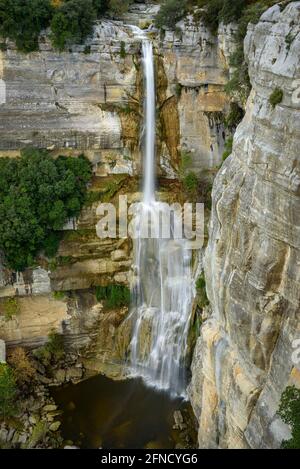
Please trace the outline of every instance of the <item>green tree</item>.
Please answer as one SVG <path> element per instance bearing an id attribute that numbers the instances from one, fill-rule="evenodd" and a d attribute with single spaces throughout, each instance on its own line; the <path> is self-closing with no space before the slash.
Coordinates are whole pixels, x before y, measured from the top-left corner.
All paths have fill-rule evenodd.
<path id="1" fill-rule="evenodd" d="M 65 49 L 66 46 L 76 43 L 82 43 L 85 39 L 92 31 L 93 23 L 96 18 L 96 11 L 92 0 L 71 0 L 64 3 L 60 7 L 56 9 L 51 22 L 52 40 L 54 47 L 61 51 Z M 98 6 L 100 7 L 100 2 Z"/>
<path id="2" fill-rule="evenodd" d="M 133 1 L 134 0 L 109 0 L 108 3 L 108 7 L 110 12 L 114 15 L 122 16 L 125 12 L 126 13 L 131 3 L 132 5 Z"/>
<path id="3" fill-rule="evenodd" d="M 174 29 L 177 22 L 181 20 L 187 12 L 187 0 L 165 0 L 160 9 L 156 17 L 155 23 L 158 28 L 168 27 L 166 28 Z"/>
<path id="4" fill-rule="evenodd" d="M 0 363 L 0 416 L 5 419 L 14 415 L 16 411 L 15 398 L 17 393 L 17 389 L 13 371 L 7 364 Z"/>
<path id="5" fill-rule="evenodd" d="M 49 25 L 53 10 L 50 0 L 0 0 L 0 36 L 6 37 L 14 41 L 15 41 L 17 47 L 20 51 L 27 52 L 33 51 L 38 49 L 38 38 L 41 31 Z"/>
<path id="6" fill-rule="evenodd" d="M 292 435 L 291 439 L 283 442 L 282 444 L 282 448 L 287 449 L 300 449 L 300 389 L 298 389 L 294 386 L 288 386 L 282 395 L 278 413 L 279 415 L 285 423 L 291 426 Z"/>
<path id="7" fill-rule="evenodd" d="M 91 165 L 85 157 L 71 158 L 61 156 L 56 159 L 52 158 L 49 152 L 42 150 L 28 149 L 22 152 L 22 156 L 12 162 L 9 158 L 0 158 L 0 249 L 4 252 L 7 263 L 11 268 L 21 271 L 32 264 L 39 251 L 44 250 L 49 257 L 53 257 L 57 249 L 60 237 L 57 231 L 61 229 L 67 219 L 78 215 L 86 197 L 87 184 L 91 176 Z"/>

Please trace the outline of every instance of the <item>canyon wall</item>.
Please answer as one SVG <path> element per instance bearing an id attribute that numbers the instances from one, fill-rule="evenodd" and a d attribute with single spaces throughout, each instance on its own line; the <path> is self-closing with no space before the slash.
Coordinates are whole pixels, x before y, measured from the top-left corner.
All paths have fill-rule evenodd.
<path id="1" fill-rule="evenodd" d="M 201 335 L 197 343 L 192 369 L 193 377 L 189 392 L 199 423 L 199 444 L 201 448 L 279 448 L 282 440 L 289 438 L 289 430 L 276 414 L 282 393 L 288 384 L 300 385 L 300 366 L 293 362 L 294 340 L 300 339 L 300 251 L 300 159 L 299 155 L 300 135 L 299 89 L 300 81 L 300 2 L 292 2 L 282 10 L 278 4 L 265 12 L 257 25 L 250 25 L 245 41 L 245 49 L 253 88 L 247 104 L 246 115 L 235 134 L 232 154 L 224 163 L 215 180 L 213 190 L 213 204 L 208 245 L 205 255 L 205 271 L 207 291 L 210 302 L 210 312 L 201 329 Z M 268 100 L 275 88 L 283 90 L 283 101 L 273 107 Z"/>

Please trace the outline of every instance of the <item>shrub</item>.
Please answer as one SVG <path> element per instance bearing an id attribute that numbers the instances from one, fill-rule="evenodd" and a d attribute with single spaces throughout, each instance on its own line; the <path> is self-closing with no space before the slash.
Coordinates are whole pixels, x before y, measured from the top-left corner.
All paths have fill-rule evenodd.
<path id="1" fill-rule="evenodd" d="M 0 363 L 0 416 L 4 419 L 13 416 L 16 412 L 15 398 L 17 393 L 17 389 L 14 374 L 12 369 L 6 364 Z"/>
<path id="2" fill-rule="evenodd" d="M 243 11 L 247 4 L 247 0 L 223 0 L 223 3 L 222 8 L 219 13 L 219 20 L 223 21 L 225 25 L 226 24 L 237 21 L 241 18 Z"/>
<path id="3" fill-rule="evenodd" d="M 58 362 L 64 358 L 65 354 L 64 339 L 62 335 L 57 333 L 53 331 L 49 334 L 48 341 L 44 346 L 34 351 L 34 356 L 45 366 L 49 366 L 50 364 L 54 364 Z"/>
<path id="4" fill-rule="evenodd" d="M 18 384 L 22 385 L 27 383 L 31 381 L 34 376 L 36 371 L 31 360 L 29 359 L 28 355 L 24 349 L 20 347 L 17 347 L 9 354 L 8 359 L 8 364 L 12 367 L 14 374 L 15 379 Z"/>
<path id="5" fill-rule="evenodd" d="M 281 398 L 278 414 L 285 423 L 291 426 L 292 436 L 290 440 L 283 441 L 282 448 L 287 449 L 300 449 L 300 389 L 298 389 L 294 386 L 288 386 L 282 395 Z"/>
<path id="6" fill-rule="evenodd" d="M 206 290 L 206 284 L 204 274 L 203 272 L 197 280 L 196 283 L 197 296 L 197 300 L 198 306 L 202 309 L 209 304 L 209 301 L 207 297 Z"/>
<path id="7" fill-rule="evenodd" d="M 171 29 L 175 28 L 177 22 L 183 18 L 187 11 L 187 0 L 165 0 L 160 9 L 155 19 L 155 23 L 158 28 L 166 27 Z"/>
<path id="8" fill-rule="evenodd" d="M 104 301 L 104 307 L 108 309 L 113 309 L 122 307 L 129 306 L 130 302 L 130 291 L 128 287 L 121 285 L 110 285 L 105 287 L 99 286 L 96 287 L 96 297 L 97 301 Z"/>
<path id="9" fill-rule="evenodd" d="M 225 143 L 225 147 L 222 158 L 224 162 L 226 160 L 228 156 L 230 156 L 232 152 L 233 142 L 233 137 L 229 137 L 226 141 Z"/>
<path id="10" fill-rule="evenodd" d="M 15 298 L 9 298 L 4 301 L 4 304 L 3 306 L 5 318 L 8 322 L 10 320 L 20 312 L 20 308 L 18 300 Z"/>
<path id="11" fill-rule="evenodd" d="M 64 299 L 65 297 L 65 292 L 61 291 L 54 291 L 53 294 L 53 298 L 56 300 L 60 301 Z"/>
<path id="12" fill-rule="evenodd" d="M 283 96 L 283 92 L 280 88 L 276 88 L 272 93 L 269 98 L 269 103 L 272 105 L 273 109 L 279 104 L 282 102 Z"/>
<path id="13" fill-rule="evenodd" d="M 244 116 L 244 112 L 242 108 L 235 102 L 230 103 L 230 110 L 228 114 L 225 119 L 225 127 L 231 130 L 234 130 L 238 125 L 240 123 Z"/>
<path id="14" fill-rule="evenodd" d="M 126 57 L 126 53 L 125 42 L 123 41 L 121 41 L 120 46 L 120 57 L 123 59 L 127 58 Z"/>
<path id="15" fill-rule="evenodd" d="M 84 202 L 87 189 L 87 184 L 92 174 L 91 165 L 85 157 L 72 158 L 61 156 L 54 160 L 46 150 L 27 149 L 22 152 L 21 159 L 0 158 L 0 249 L 4 252 L 6 261 L 10 268 L 21 271 L 33 263 L 36 256 L 41 250 L 45 250 L 46 255 L 53 257 L 58 247 L 60 236 L 55 232 L 61 229 L 67 219 L 78 215 Z"/>
<path id="16" fill-rule="evenodd" d="M 198 186 L 198 178 L 196 174 L 192 171 L 191 171 L 186 174 L 183 180 L 183 186 L 185 191 L 191 196 L 195 196 L 197 192 Z"/>
<path id="17" fill-rule="evenodd" d="M 51 21 L 52 40 L 54 47 L 61 51 L 68 45 L 75 43 L 82 43 L 87 36 L 92 32 L 93 23 L 96 18 L 96 12 L 93 6 L 92 0 L 87 0 L 84 2 L 81 0 L 71 0 L 62 4 L 61 7 L 56 10 Z"/>
<path id="18" fill-rule="evenodd" d="M 116 15 L 120 16 L 126 13 L 130 5 L 131 4 L 132 4 L 134 0 L 109 0 L 108 3 L 108 8 L 110 12 L 114 15 Z"/>
<path id="19" fill-rule="evenodd" d="M 15 41 L 18 50 L 25 52 L 30 52 L 38 49 L 38 37 L 42 29 L 46 28 L 50 22 L 53 9 L 49 0 L 0 0 L 0 36 L 11 39 L 11 40 Z"/>

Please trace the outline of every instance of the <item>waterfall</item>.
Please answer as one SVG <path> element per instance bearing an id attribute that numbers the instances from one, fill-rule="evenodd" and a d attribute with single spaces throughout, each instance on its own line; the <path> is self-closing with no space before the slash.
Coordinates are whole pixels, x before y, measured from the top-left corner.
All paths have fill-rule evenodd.
<path id="1" fill-rule="evenodd" d="M 135 216 L 134 257 L 132 289 L 132 302 L 130 318 L 133 324 L 133 329 L 130 347 L 130 364 L 133 375 L 143 377 L 146 383 L 159 389 L 167 390 L 174 396 L 185 396 L 186 382 L 185 377 L 187 344 L 194 288 L 191 270 L 191 251 L 186 248 L 186 240 L 174 237 L 174 231 L 181 222 L 181 213 L 173 212 L 170 234 L 167 238 L 161 236 L 161 220 L 163 215 L 170 216 L 167 207 L 155 199 L 155 80 L 152 42 L 144 40 L 142 49 L 145 89 L 144 118 L 144 174 L 143 199 L 138 208 Z M 147 236 L 151 232 L 151 237 Z"/>

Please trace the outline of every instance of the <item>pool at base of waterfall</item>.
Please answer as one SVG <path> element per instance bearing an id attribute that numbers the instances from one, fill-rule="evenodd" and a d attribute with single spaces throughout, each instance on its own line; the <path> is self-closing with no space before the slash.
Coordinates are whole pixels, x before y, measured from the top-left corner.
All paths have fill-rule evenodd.
<path id="1" fill-rule="evenodd" d="M 61 432 L 66 444 L 72 444 L 83 449 L 93 449 L 97 448 L 110 449 L 155 449 L 196 448 L 196 433 L 192 411 L 190 404 L 182 399 L 171 399 L 167 393 L 146 386 L 141 378 L 122 381 L 114 381 L 100 375 L 75 384 L 70 384 L 54 389 L 52 393 L 56 403 L 63 412 L 61 418 Z"/>

